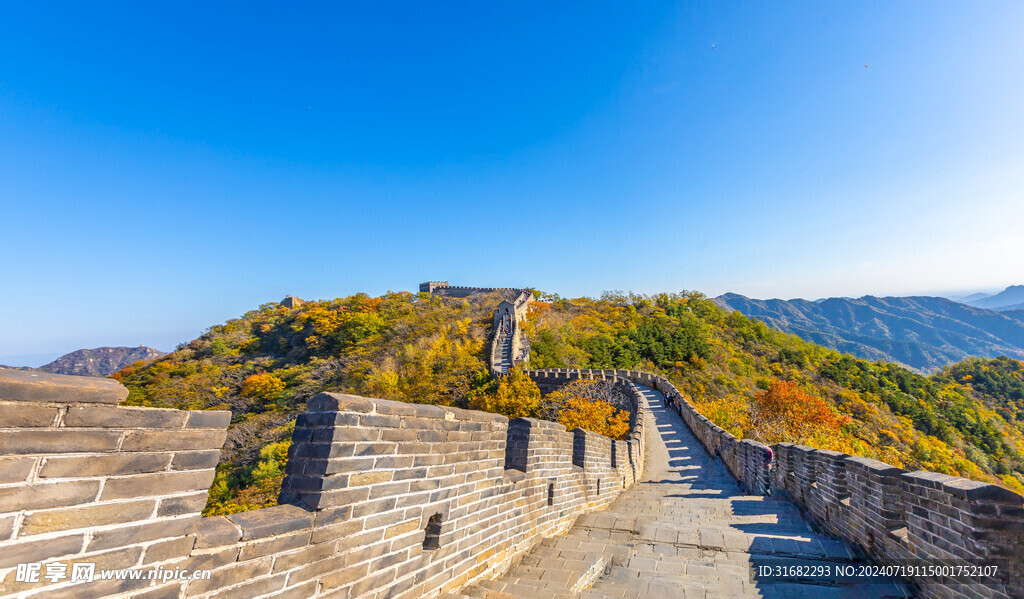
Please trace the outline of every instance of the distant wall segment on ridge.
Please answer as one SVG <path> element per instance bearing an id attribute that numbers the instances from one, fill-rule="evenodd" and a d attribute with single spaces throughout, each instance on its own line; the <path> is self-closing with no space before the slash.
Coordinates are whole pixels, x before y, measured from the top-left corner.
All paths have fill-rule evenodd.
<path id="1" fill-rule="evenodd" d="M 774 462 L 771 470 L 764 459 L 766 444 L 738 439 L 700 414 L 669 380 L 659 376 L 635 371 L 554 369 L 527 372 L 540 386 L 557 386 L 578 378 L 620 378 L 647 385 L 678 398 L 675 405 L 682 418 L 709 453 L 720 458 L 729 471 L 750 493 L 763 494 L 768 487 L 793 499 L 819 528 L 848 541 L 882 564 L 926 564 L 997 565 L 1002 569 L 995 577 L 979 577 L 976 583 L 955 582 L 938 576 L 908 577 L 920 588 L 922 597 L 946 597 L 967 596 L 1005 598 L 1024 596 L 1024 498 L 1000 486 L 927 471 L 909 472 L 875 460 L 786 443 L 773 444 Z"/>
<path id="2" fill-rule="evenodd" d="M 528 291 L 521 288 L 497 288 L 483 287 L 461 286 L 450 286 L 447 281 L 430 281 L 419 284 L 419 291 L 422 292 L 456 298 L 463 298 L 478 293 L 494 293 L 499 292 L 504 293 L 515 294 L 517 301 L 524 291 Z"/>
<path id="3" fill-rule="evenodd" d="M 581 513 L 604 508 L 635 481 L 642 470 L 643 426 L 641 417 L 627 441 L 615 441 L 582 429 L 567 431 L 557 423 L 441 407 L 324 393 L 312 398 L 296 424 L 279 506 L 225 516 L 201 517 L 231 413 L 119 407 L 128 392 L 115 380 L 0 372 L 0 596 L 58 597 L 266 597 L 289 598 L 430 597 L 503 572 L 512 560 L 543 538 L 567 530 Z M 95 563 L 97 569 L 119 568 L 211 571 L 209 578 L 197 580 L 109 580 L 86 583 L 55 580 L 17 582 L 19 563 Z M 621 381 L 637 412 L 643 414 L 643 399 L 634 386 Z"/>

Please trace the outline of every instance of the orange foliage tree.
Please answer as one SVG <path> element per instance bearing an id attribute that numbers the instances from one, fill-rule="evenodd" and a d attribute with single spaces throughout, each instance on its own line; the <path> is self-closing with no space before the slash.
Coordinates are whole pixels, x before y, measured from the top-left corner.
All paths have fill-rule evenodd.
<path id="1" fill-rule="evenodd" d="M 578 379 L 549 394 L 543 399 L 539 412 L 541 418 L 554 420 L 565 426 L 567 430 L 582 428 L 616 439 L 624 439 L 629 433 L 630 413 L 626 410 L 620 410 L 615 407 L 616 402 L 620 404 L 623 399 L 610 381 Z"/>
<path id="2" fill-rule="evenodd" d="M 765 443 L 788 442 L 803 444 L 826 441 L 838 433 L 842 426 L 850 422 L 850 418 L 836 414 L 823 399 L 809 395 L 800 389 L 794 381 L 773 380 L 767 390 L 757 393 L 750 406 L 749 415 L 750 428 L 753 438 Z"/>

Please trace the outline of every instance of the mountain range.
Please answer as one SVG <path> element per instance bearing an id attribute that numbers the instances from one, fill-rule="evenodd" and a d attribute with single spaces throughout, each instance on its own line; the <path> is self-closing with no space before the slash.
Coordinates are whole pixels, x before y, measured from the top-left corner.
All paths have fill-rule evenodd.
<path id="1" fill-rule="evenodd" d="M 57 374 L 104 377 L 114 373 L 135 362 L 142 360 L 148 360 L 163 356 L 166 353 L 143 345 L 138 347 L 103 347 L 91 349 L 81 349 L 66 354 L 55 360 L 36 369 L 25 367 L 0 366 L 0 368 L 12 368 L 20 370 L 38 370 Z"/>
<path id="2" fill-rule="evenodd" d="M 727 310 L 737 310 L 746 316 L 756 318 L 777 329 L 794 334 L 804 339 L 865 359 L 898 362 L 920 372 L 932 372 L 969 356 L 994 358 L 1001 355 L 1024 360 L 1024 310 L 1012 309 L 1013 304 L 1024 291 L 1024 286 L 1013 286 L 997 295 L 973 300 L 972 303 L 985 302 L 999 309 L 988 309 L 939 297 L 892 297 L 830 298 L 816 301 L 771 299 L 757 300 L 729 292 L 711 300 Z"/>
<path id="3" fill-rule="evenodd" d="M 1000 293 L 992 295 L 984 294 L 975 294 L 959 300 L 962 303 L 976 307 L 1000 311 L 1007 311 L 1024 309 L 1024 285 L 1017 285 L 1008 287 Z"/>

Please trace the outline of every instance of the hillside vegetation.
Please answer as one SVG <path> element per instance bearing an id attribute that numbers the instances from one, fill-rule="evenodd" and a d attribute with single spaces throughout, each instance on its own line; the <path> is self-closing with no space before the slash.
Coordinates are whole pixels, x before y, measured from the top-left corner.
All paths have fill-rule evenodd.
<path id="1" fill-rule="evenodd" d="M 860 360 L 773 329 L 736 311 L 727 312 L 697 293 L 648 297 L 607 294 L 600 300 L 563 300 L 555 295 L 533 305 L 526 328 L 532 339 L 531 367 L 636 368 L 658 372 L 668 377 L 709 418 L 736 435 L 769 443 L 787 441 L 878 459 L 903 468 L 931 470 L 1000 484 L 1024 492 L 1024 415 L 1022 411 L 1023 363 L 1006 358 L 966 360 L 928 378 L 895 364 Z"/>
<path id="2" fill-rule="evenodd" d="M 922 468 L 993 482 L 1024 491 L 1022 363 L 1012 360 L 967 360 L 928 379 L 893 364 L 865 362 L 778 332 L 737 312 L 728 313 L 697 293 L 648 297 L 607 294 L 600 300 L 547 297 L 532 304 L 525 328 L 533 342 L 529 367 L 633 368 L 666 374 L 710 418 L 735 434 L 769 442 L 792 441 L 880 459 L 910 469 Z M 582 425 L 613 436 L 624 434 L 624 414 L 592 400 L 604 391 L 584 386 L 542 398 L 534 383 L 518 372 L 499 384 L 489 379 L 486 357 L 496 295 L 453 300 L 412 293 L 392 293 L 374 299 L 364 294 L 334 300 L 307 302 L 293 309 L 270 303 L 208 331 L 199 338 L 154 361 L 136 363 L 113 375 L 130 389 L 128 405 L 204 409 L 231 409 L 234 415 L 206 514 L 229 513 L 273 504 L 279 490 L 295 418 L 310 397 L 326 390 L 397 400 L 486 410 L 508 415 L 555 418 L 570 426 Z"/>

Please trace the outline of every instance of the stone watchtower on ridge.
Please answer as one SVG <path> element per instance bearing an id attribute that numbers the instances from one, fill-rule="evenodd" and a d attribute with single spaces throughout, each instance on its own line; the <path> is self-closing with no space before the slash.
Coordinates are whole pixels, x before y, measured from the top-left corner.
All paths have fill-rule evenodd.
<path id="1" fill-rule="evenodd" d="M 419 291 L 428 293 L 432 295 L 435 289 L 449 286 L 448 281 L 430 281 L 419 284 Z"/>

